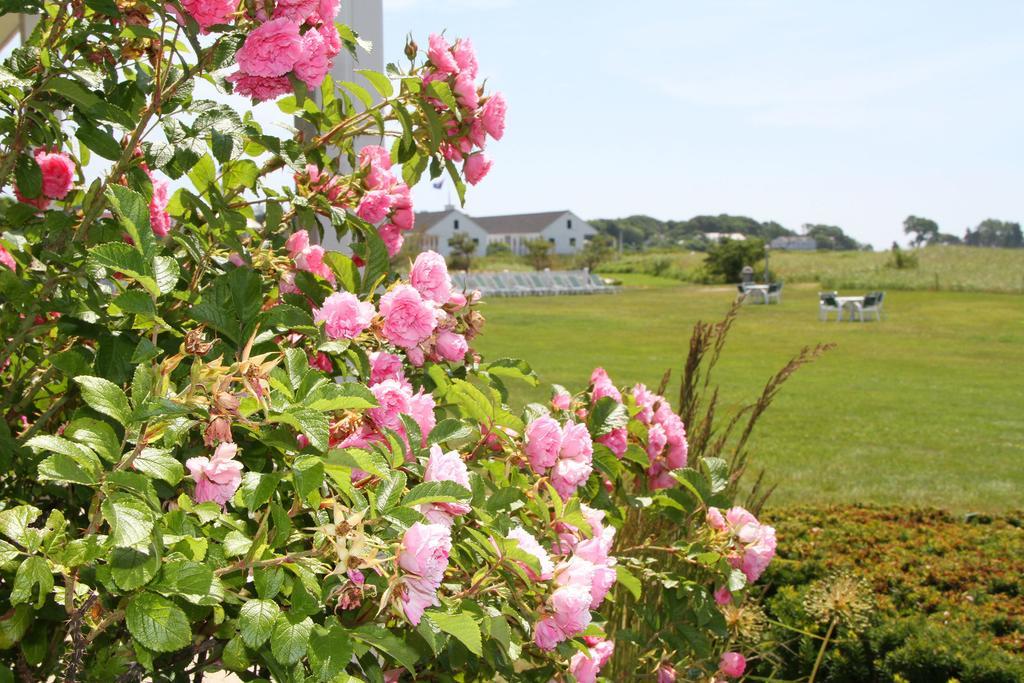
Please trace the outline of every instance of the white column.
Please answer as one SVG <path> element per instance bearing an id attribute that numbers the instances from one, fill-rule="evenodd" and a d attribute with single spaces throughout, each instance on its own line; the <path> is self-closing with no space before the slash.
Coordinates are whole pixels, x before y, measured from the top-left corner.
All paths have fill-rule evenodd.
<path id="1" fill-rule="evenodd" d="M 372 43 L 372 50 L 368 53 L 359 48 L 356 60 L 344 49 L 335 59 L 330 73 L 335 82 L 352 81 L 367 86 L 365 80 L 355 74 L 355 69 L 368 69 L 380 72 L 384 71 L 383 36 L 383 0 L 343 0 L 337 21 L 351 27 L 361 39 Z M 328 225 L 325 230 L 323 245 L 326 250 L 347 250 L 349 239 L 348 234 L 339 241 L 333 229 Z M 369 92 L 374 92 L 373 87 L 368 87 Z"/>

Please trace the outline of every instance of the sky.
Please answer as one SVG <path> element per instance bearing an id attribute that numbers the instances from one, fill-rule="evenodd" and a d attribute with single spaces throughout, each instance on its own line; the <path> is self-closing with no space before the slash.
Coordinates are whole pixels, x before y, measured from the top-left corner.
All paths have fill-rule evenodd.
<path id="1" fill-rule="evenodd" d="M 424 46 L 428 33 L 446 30 L 449 37 L 471 36 L 489 87 L 503 92 L 510 103 L 506 136 L 487 147 L 495 164 L 488 178 L 468 192 L 466 212 L 479 215 L 570 209 L 584 218 L 608 218 L 639 214 L 681 220 L 700 214 L 729 213 L 776 221 L 797 231 L 804 222 L 838 225 L 858 239 L 884 248 L 902 235 L 902 221 L 909 213 L 933 218 L 943 231 L 959 235 L 987 217 L 1024 222 L 1024 2 L 911 1 L 850 3 L 785 0 L 764 1 L 384 0 L 384 60 L 398 62 L 409 31 Z M 414 193 L 418 210 L 437 210 L 447 202 L 447 193 L 425 183 Z"/>

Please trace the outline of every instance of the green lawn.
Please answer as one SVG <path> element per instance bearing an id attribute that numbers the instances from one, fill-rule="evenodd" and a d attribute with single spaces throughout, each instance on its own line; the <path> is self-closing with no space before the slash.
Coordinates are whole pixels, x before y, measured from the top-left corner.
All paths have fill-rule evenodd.
<path id="1" fill-rule="evenodd" d="M 766 466 L 778 487 L 774 503 L 870 502 L 888 504 L 932 505 L 961 511 L 1024 508 L 1024 298 L 1018 295 L 944 292 L 888 292 L 886 299 L 887 319 L 880 323 L 820 323 L 817 318 L 817 287 L 787 285 L 781 306 L 745 306 L 720 362 L 717 377 L 727 401 L 754 398 L 765 381 L 803 345 L 834 341 L 838 348 L 794 376 L 761 423 L 753 441 L 754 465 Z M 688 286 L 650 276 L 627 276 L 628 287 L 619 295 L 504 299 L 490 299 L 486 305 L 487 327 L 476 347 L 488 358 L 512 356 L 528 359 L 544 381 L 581 389 L 594 366 L 603 365 L 619 385 L 640 381 L 656 386 L 666 368 L 679 369 L 685 355 L 691 327 L 698 319 L 719 320 L 734 296 L 734 288 Z M 517 390 L 516 400 L 547 398 L 547 390 Z"/>

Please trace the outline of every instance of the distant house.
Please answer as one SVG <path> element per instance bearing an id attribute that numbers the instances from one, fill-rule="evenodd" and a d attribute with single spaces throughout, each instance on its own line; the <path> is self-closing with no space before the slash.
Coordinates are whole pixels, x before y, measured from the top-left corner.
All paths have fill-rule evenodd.
<path id="1" fill-rule="evenodd" d="M 516 254 L 526 254 L 525 242 L 532 240 L 543 239 L 553 244 L 553 253 L 567 255 L 578 253 L 589 239 L 597 234 L 597 230 L 569 210 L 552 212 L 481 217 L 476 220 L 488 234 L 489 242 L 503 242 Z"/>
<path id="2" fill-rule="evenodd" d="M 477 245 L 476 255 L 483 255 L 486 251 L 489 236 L 476 220 L 459 210 L 450 207 L 443 211 L 437 212 L 421 212 L 416 214 L 415 227 L 406 237 L 407 249 L 412 253 L 423 251 L 432 250 L 446 257 L 452 253 L 448 241 L 457 234 L 467 234 Z"/>
<path id="3" fill-rule="evenodd" d="M 500 242 L 508 245 L 513 254 L 526 254 L 525 242 L 542 238 L 553 245 L 553 252 L 557 254 L 576 254 L 597 233 L 596 229 L 570 211 L 562 211 L 482 217 L 472 217 L 452 207 L 447 207 L 443 212 L 417 212 L 415 229 L 405 238 L 410 252 L 433 250 L 445 256 L 450 256 L 449 239 L 459 232 L 467 234 L 478 244 L 477 255 L 484 255 L 489 243 Z"/>
<path id="4" fill-rule="evenodd" d="M 771 241 L 768 245 L 770 249 L 793 251 L 815 251 L 817 248 L 817 243 L 814 238 L 806 236 L 779 236 Z"/>
<path id="5" fill-rule="evenodd" d="M 736 232 L 731 233 L 713 232 L 703 233 L 707 240 L 711 242 L 721 242 L 726 240 L 739 241 L 744 241 L 748 238 L 745 234 Z"/>

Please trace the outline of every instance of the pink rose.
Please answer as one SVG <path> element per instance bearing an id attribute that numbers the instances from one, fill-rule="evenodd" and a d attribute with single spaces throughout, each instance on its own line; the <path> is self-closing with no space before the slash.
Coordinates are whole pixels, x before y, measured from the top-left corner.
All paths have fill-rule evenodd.
<path id="1" fill-rule="evenodd" d="M 551 597 L 551 607 L 553 611 L 555 623 L 567 638 L 573 637 L 584 630 L 590 623 L 592 618 L 590 610 L 591 598 L 590 592 L 585 586 L 577 585 L 569 585 L 561 587 L 554 591 Z"/>
<path id="2" fill-rule="evenodd" d="M 238 448 L 234 443 L 221 443 L 214 452 L 212 458 L 196 457 L 188 459 L 186 465 L 195 484 L 194 500 L 198 503 L 213 501 L 224 507 L 240 486 L 242 463 L 233 460 Z"/>
<path id="3" fill-rule="evenodd" d="M 436 349 L 438 354 L 444 359 L 451 362 L 462 362 L 468 352 L 468 344 L 464 336 L 447 330 L 443 330 L 437 335 Z"/>
<path id="4" fill-rule="evenodd" d="M 445 304 L 451 296 L 452 284 L 444 257 L 434 251 L 426 251 L 421 253 L 416 257 L 410 272 L 410 283 L 424 298 L 439 304 Z"/>
<path id="5" fill-rule="evenodd" d="M 398 208 L 393 211 L 391 218 L 392 224 L 401 231 L 413 230 L 415 223 L 415 215 L 411 208 Z"/>
<path id="6" fill-rule="evenodd" d="M 449 529 L 440 524 L 424 524 L 417 522 L 408 528 L 403 537 L 401 549 L 398 556 L 398 565 L 412 576 L 404 577 L 403 608 L 411 623 L 418 624 L 426 607 L 439 604 L 436 594 L 448 565 L 448 559 L 451 549 L 451 537 Z"/>
<path id="7" fill-rule="evenodd" d="M 273 15 L 273 19 L 284 18 L 289 19 L 299 24 L 302 23 L 314 15 L 318 15 L 319 5 L 319 0 L 276 0 Z"/>
<path id="8" fill-rule="evenodd" d="M 380 313 L 384 316 L 383 334 L 389 341 L 397 346 L 410 349 L 429 338 L 435 328 L 436 320 L 432 307 L 424 300 L 416 289 L 409 285 L 398 285 L 382 296 L 380 302 Z"/>
<path id="9" fill-rule="evenodd" d="M 324 40 L 326 50 L 329 57 L 332 58 L 339 54 L 342 48 L 342 42 L 336 26 L 332 20 L 325 20 L 325 23 L 317 29 Z"/>
<path id="10" fill-rule="evenodd" d="M 585 424 L 569 422 L 563 428 L 559 454 L 559 458 L 589 463 L 592 459 L 593 450 L 591 437 Z"/>
<path id="11" fill-rule="evenodd" d="M 676 683 L 676 673 L 673 667 L 667 663 L 661 663 L 657 671 L 657 683 Z"/>
<path id="12" fill-rule="evenodd" d="M 422 387 L 417 394 L 413 395 L 410 399 L 410 414 L 420 429 L 422 440 L 421 445 L 425 445 L 427 438 L 436 425 L 436 418 L 434 412 L 436 406 L 433 396 L 429 393 L 425 393 Z"/>
<path id="13" fill-rule="evenodd" d="M 745 658 L 742 654 L 735 652 L 725 652 L 721 657 L 719 665 L 720 672 L 729 677 L 739 677 L 743 675 L 746 667 L 746 662 Z"/>
<path id="14" fill-rule="evenodd" d="M 287 18 L 275 18 L 261 25 L 250 33 L 235 56 L 241 72 L 251 76 L 275 77 L 287 75 L 303 55 L 303 42 L 299 30 L 299 24 Z"/>
<path id="15" fill-rule="evenodd" d="M 315 322 L 324 322 L 327 336 L 332 339 L 354 339 L 368 327 L 375 313 L 373 305 L 368 302 L 361 302 L 354 294 L 347 292 L 335 292 L 326 298 L 322 306 L 313 310 L 313 318 Z"/>
<path id="16" fill-rule="evenodd" d="M 727 587 L 723 586 L 714 591 L 713 596 L 716 603 L 721 606 L 730 604 L 732 600 L 732 594 Z"/>
<path id="17" fill-rule="evenodd" d="M 612 429 L 608 434 L 598 437 L 597 441 L 610 449 L 618 458 L 622 458 L 628 448 L 628 430 L 624 427 Z"/>
<path id="18" fill-rule="evenodd" d="M 322 246 L 314 245 L 303 250 L 300 254 L 295 257 L 295 266 L 299 269 L 316 275 L 334 284 L 336 278 L 333 272 L 327 264 L 323 260 L 326 253 Z"/>
<path id="19" fill-rule="evenodd" d="M 384 190 L 370 190 L 363 195 L 356 210 L 357 215 L 368 222 L 376 224 L 382 221 L 386 216 L 391 207 L 391 199 L 389 193 Z"/>
<path id="20" fill-rule="evenodd" d="M 327 373 L 333 372 L 333 366 L 329 357 L 324 352 L 320 352 L 310 355 L 309 362 L 311 367 Z"/>
<path id="21" fill-rule="evenodd" d="M 152 184 L 152 194 L 149 204 L 149 212 L 152 231 L 159 237 L 166 237 L 170 230 L 170 218 L 167 208 L 169 200 L 169 182 L 165 179 L 159 178 L 147 168 L 144 168 Z"/>
<path id="22" fill-rule="evenodd" d="M 717 507 L 709 507 L 706 516 L 706 521 L 711 528 L 720 531 L 724 531 L 727 527 L 726 521 Z"/>
<path id="23" fill-rule="evenodd" d="M 643 384 L 637 383 L 631 391 L 637 406 L 640 410 L 636 417 L 641 422 L 646 425 L 650 424 L 654 416 L 653 406 L 661 398 L 652 392 Z"/>
<path id="24" fill-rule="evenodd" d="M 378 166 L 386 170 L 392 168 L 392 162 L 390 154 L 385 148 L 379 145 L 368 145 L 360 149 L 358 156 L 359 167 Z"/>
<path id="25" fill-rule="evenodd" d="M 406 355 L 410 363 L 415 367 L 422 367 L 425 361 L 425 356 L 423 351 L 418 347 L 413 347 L 406 349 Z"/>
<path id="26" fill-rule="evenodd" d="M 0 264 L 15 272 L 17 265 L 13 257 L 7 249 L 0 245 Z"/>
<path id="27" fill-rule="evenodd" d="M 726 516 L 726 520 L 733 529 L 738 529 L 748 524 L 757 525 L 758 521 L 754 515 L 742 507 L 734 506 L 727 511 Z"/>
<path id="28" fill-rule="evenodd" d="M 569 664 L 569 669 L 577 683 L 595 683 L 600 669 L 596 660 L 581 652 L 576 652 L 571 658 Z"/>
<path id="29" fill-rule="evenodd" d="M 591 379 L 591 384 L 593 385 L 592 398 L 595 402 L 604 397 L 609 396 L 618 402 L 622 401 L 621 394 L 611 381 L 607 373 L 604 369 L 599 367 L 592 372 Z"/>
<path id="30" fill-rule="evenodd" d="M 331 62 L 323 36 L 319 33 L 311 30 L 302 35 L 302 56 L 295 62 L 294 69 L 295 75 L 306 84 L 308 88 L 313 89 L 320 87 L 331 66 Z"/>
<path id="31" fill-rule="evenodd" d="M 454 56 L 449 45 L 442 35 L 432 34 L 429 37 L 428 57 L 431 63 L 440 71 L 445 73 L 454 74 L 458 72 L 459 68 Z"/>
<path id="32" fill-rule="evenodd" d="M 319 0 L 318 7 L 318 14 L 321 21 L 332 26 L 340 7 L 340 0 Z"/>
<path id="33" fill-rule="evenodd" d="M 460 455 L 456 451 L 443 452 L 438 445 L 434 445 L 431 449 L 424 475 L 424 482 L 449 481 L 457 483 L 468 489 L 470 485 L 468 470 Z M 471 509 L 470 504 L 455 502 L 443 502 L 441 503 L 428 503 L 420 506 L 420 510 L 426 517 L 432 521 L 436 518 L 450 527 L 452 517 L 467 514 Z"/>
<path id="34" fill-rule="evenodd" d="M 557 391 L 553 396 L 551 402 L 554 409 L 564 411 L 569 410 L 571 403 L 571 397 L 569 393 L 564 391 Z"/>
<path id="35" fill-rule="evenodd" d="M 192 17 L 204 32 L 214 25 L 231 23 L 237 4 L 236 0 L 181 0 L 182 6 Z"/>
<path id="36" fill-rule="evenodd" d="M 776 553 L 776 537 L 774 527 L 759 524 L 744 526 L 738 537 L 744 548 L 742 557 L 739 567 L 751 583 L 757 581 L 767 568 Z"/>
<path id="37" fill-rule="evenodd" d="M 75 164 L 66 153 L 58 152 L 48 152 L 42 149 L 37 149 L 34 153 L 34 158 L 42 173 L 42 195 L 52 199 L 64 199 L 72 187 L 75 171 Z"/>
<path id="38" fill-rule="evenodd" d="M 479 152 L 466 157 L 463 169 L 463 174 L 468 182 L 473 185 L 478 184 L 489 172 L 493 164 L 483 152 Z"/>
<path id="39" fill-rule="evenodd" d="M 476 85 L 472 76 L 467 73 L 460 73 L 456 78 L 453 92 L 458 101 L 462 106 L 471 111 L 475 111 L 479 105 L 479 97 Z"/>
<path id="40" fill-rule="evenodd" d="M 392 379 L 397 381 L 403 385 L 408 386 L 408 381 L 405 376 L 403 362 L 399 356 L 383 351 L 372 352 L 369 356 L 370 364 L 370 384 L 376 384 L 387 379 Z"/>
<path id="41" fill-rule="evenodd" d="M 470 39 L 466 38 L 462 38 L 456 41 L 451 50 L 460 73 L 467 73 L 472 78 L 477 77 L 478 65 L 476 55 Z"/>
<path id="42" fill-rule="evenodd" d="M 401 249 L 404 242 L 404 238 L 399 227 L 392 223 L 388 223 L 378 229 L 379 235 L 386 246 L 389 257 L 394 257 Z"/>
<path id="43" fill-rule="evenodd" d="M 410 401 L 411 397 L 411 390 L 407 387 L 394 380 L 386 380 L 378 384 L 373 385 L 369 388 L 377 400 L 378 406 L 367 411 L 369 418 L 379 427 L 399 431 L 404 428 L 400 416 L 404 414 L 409 414 L 411 409 Z"/>
<path id="44" fill-rule="evenodd" d="M 610 566 L 597 566 L 595 569 L 593 582 L 591 586 L 591 598 L 590 609 L 597 609 L 601 604 L 609 591 L 616 581 L 617 575 L 615 569 Z"/>
<path id="45" fill-rule="evenodd" d="M 234 85 L 234 93 L 249 97 L 259 102 L 274 99 L 294 92 L 291 83 L 286 76 L 265 77 L 247 74 L 239 70 L 225 78 Z"/>
<path id="46" fill-rule="evenodd" d="M 549 468 L 555 465 L 562 440 L 562 431 L 557 421 L 547 416 L 542 416 L 530 422 L 525 431 L 524 451 L 535 473 L 542 474 Z"/>
<path id="47" fill-rule="evenodd" d="M 564 634 L 556 623 L 553 617 L 547 616 L 538 621 L 534 628 L 534 641 L 538 648 L 547 651 L 553 650 L 559 643 L 566 639 Z"/>
<path id="48" fill-rule="evenodd" d="M 551 580 L 554 570 L 554 565 L 547 552 L 530 533 L 520 527 L 515 527 L 508 533 L 507 538 L 516 540 L 520 549 L 537 558 L 541 571 L 539 575 L 525 563 L 519 563 L 528 575 L 535 580 Z"/>
<path id="49" fill-rule="evenodd" d="M 591 463 L 566 459 L 559 459 L 553 469 L 551 475 L 551 484 L 564 500 L 570 498 L 579 486 L 583 485 L 587 480 L 592 472 Z"/>
<path id="50" fill-rule="evenodd" d="M 310 243 L 308 231 L 303 229 L 293 233 L 287 238 L 285 245 L 290 257 L 294 259 L 310 247 Z"/>
<path id="51" fill-rule="evenodd" d="M 667 443 L 667 436 L 662 426 L 658 424 L 652 424 L 648 431 L 648 441 L 646 451 L 652 462 L 659 456 Z"/>
<path id="52" fill-rule="evenodd" d="M 505 122 L 507 106 L 504 96 L 499 92 L 490 96 L 483 106 L 480 117 L 484 129 L 494 140 L 500 140 L 503 136 L 505 128 Z"/>

